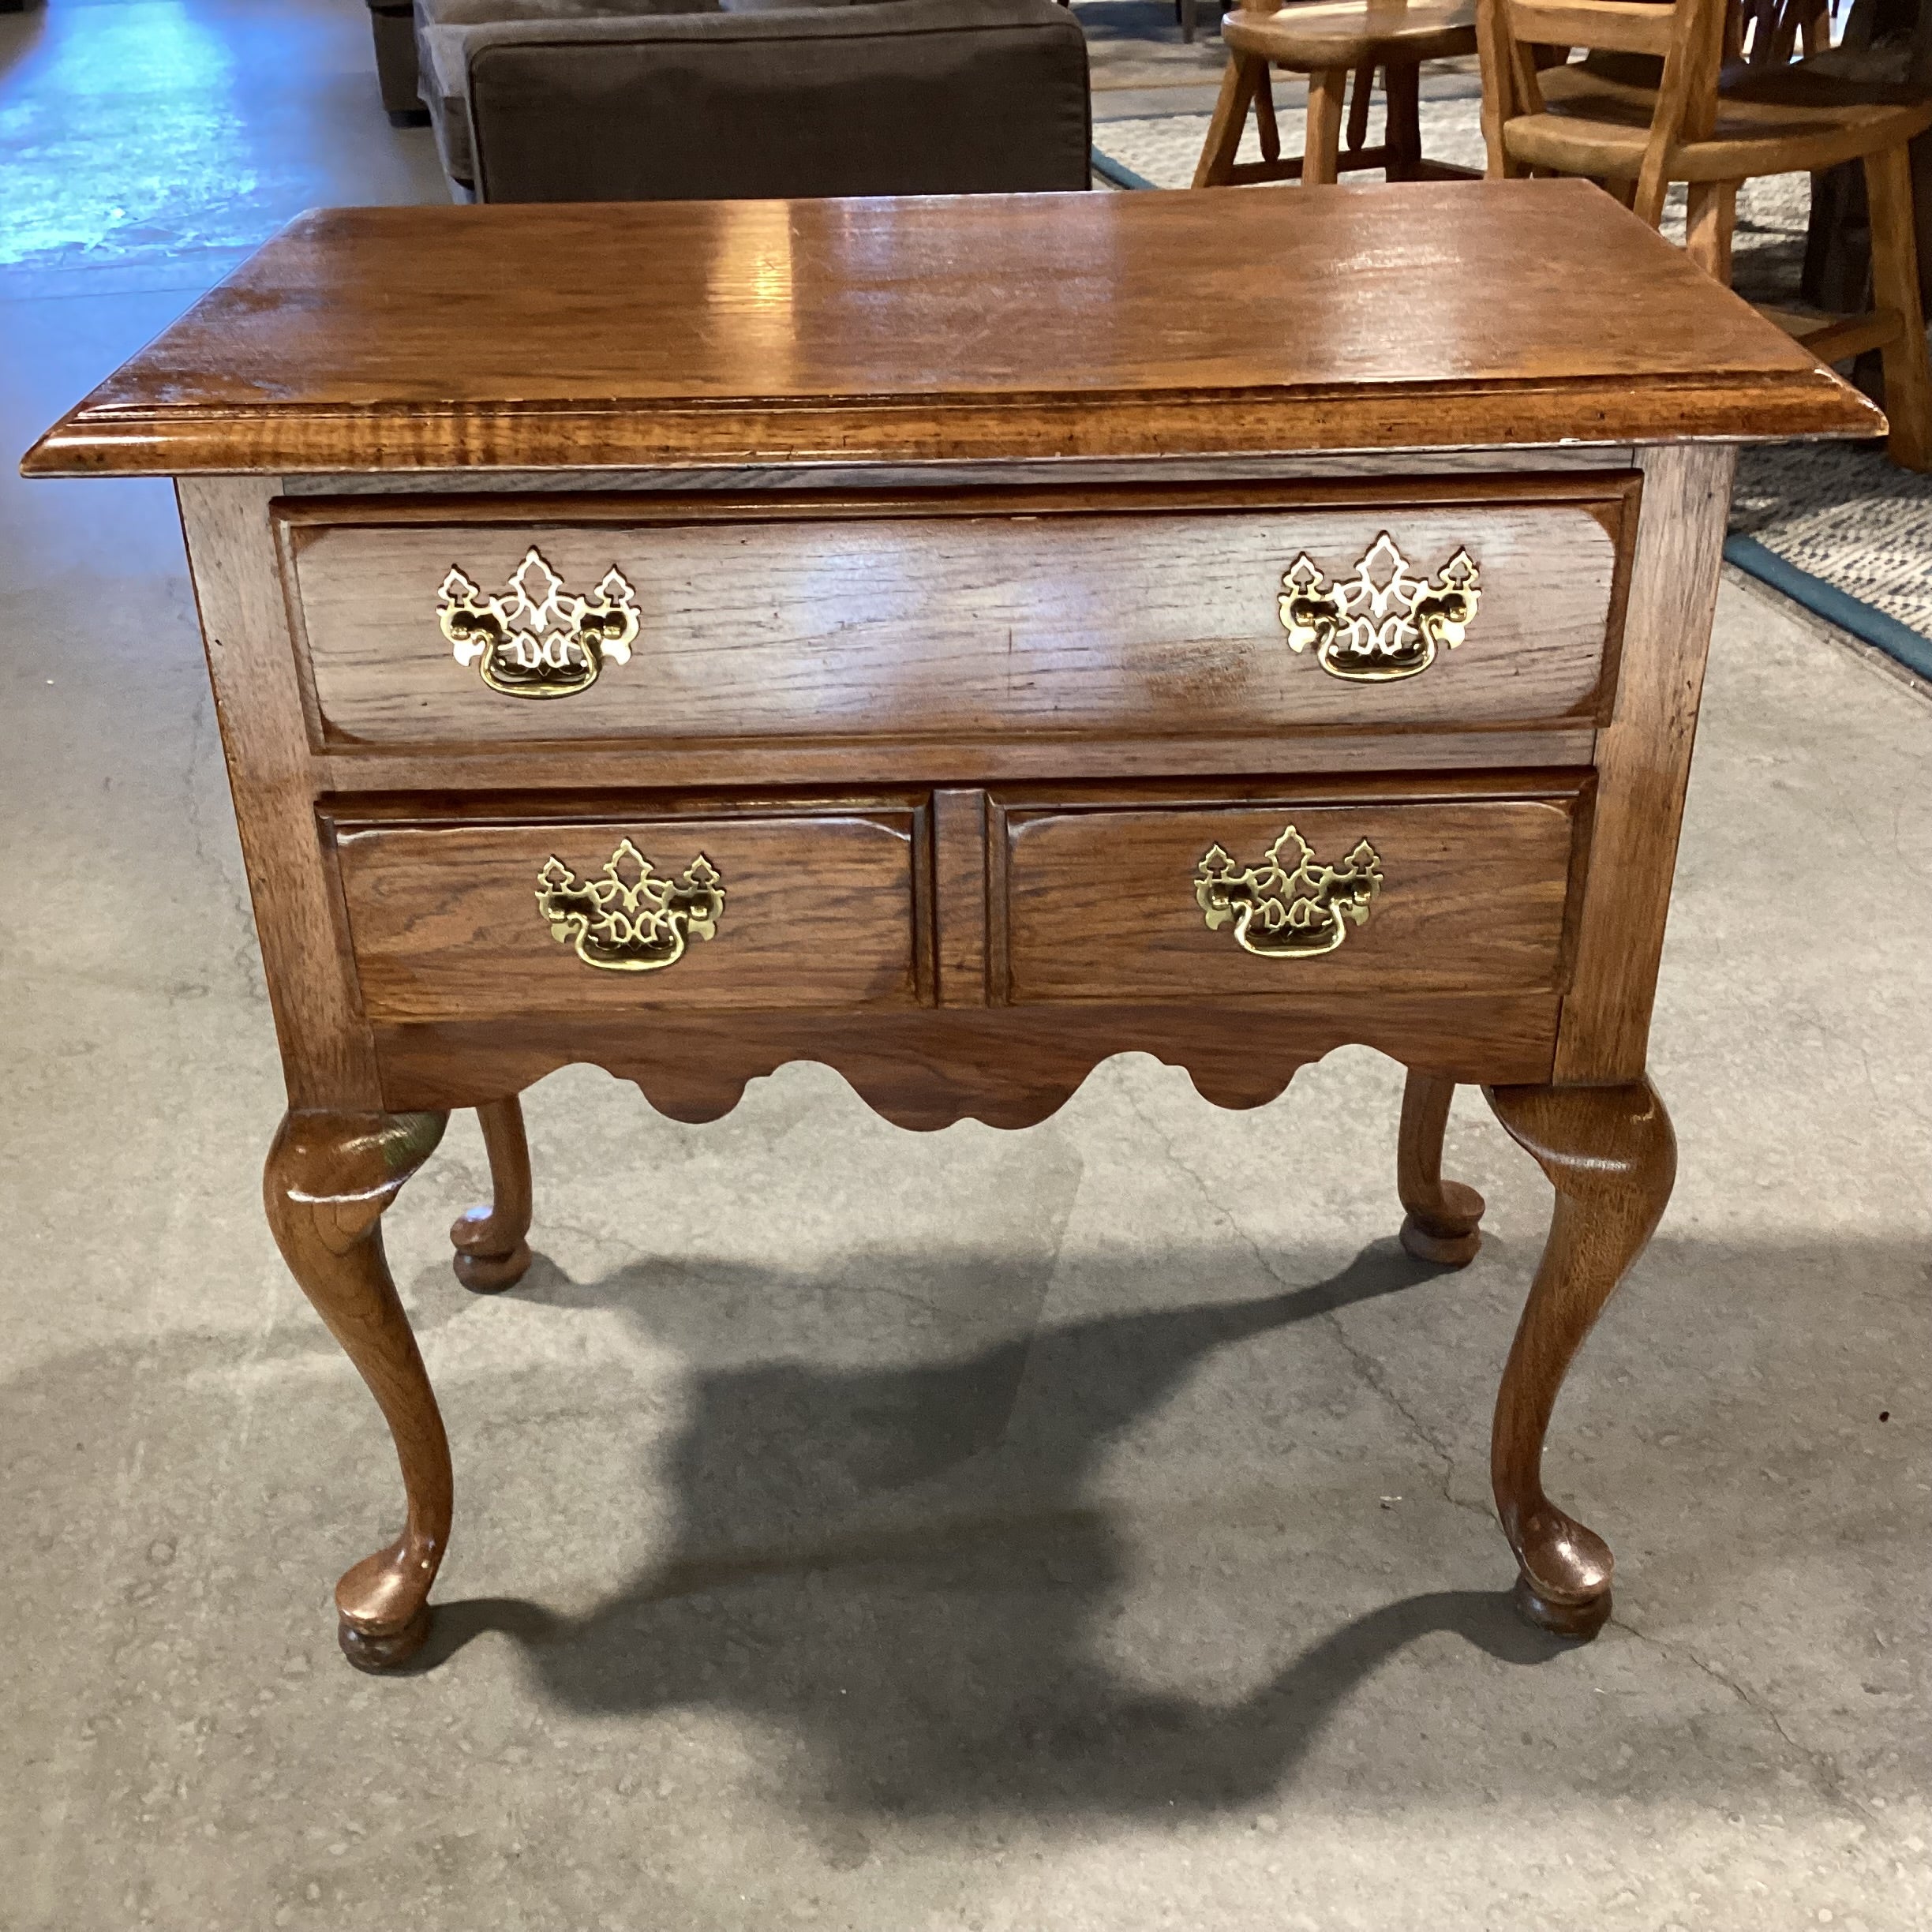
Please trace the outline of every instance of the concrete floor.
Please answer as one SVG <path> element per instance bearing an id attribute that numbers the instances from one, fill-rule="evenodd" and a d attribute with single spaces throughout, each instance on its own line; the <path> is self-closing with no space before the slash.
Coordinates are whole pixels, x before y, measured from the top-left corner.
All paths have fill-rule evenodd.
<path id="1" fill-rule="evenodd" d="M 598 1073 L 564 1074 L 531 1094 L 541 1258 L 512 1296 L 473 1300 L 449 1275 L 444 1225 L 480 1188 L 480 1143 L 466 1116 L 390 1216 L 391 1251 L 443 1395 L 459 1461 L 459 1518 L 429 1668 L 391 1681 L 357 1677 L 335 1656 L 328 1591 L 398 1513 L 393 1463 L 371 1406 L 280 1267 L 259 1215 L 256 1171 L 282 1102 L 232 826 L 166 487 L 0 481 L 0 1073 L 9 1095 L 0 1365 L 8 1541 L 0 1725 L 0 1927 L 33 1932 L 172 1928 L 1906 1928 L 1932 1923 L 1932 1750 L 1926 1727 L 1932 1013 L 1932 706 L 1840 640 L 1742 584 L 1724 594 L 1657 1030 L 1655 1067 L 1683 1137 L 1682 1178 L 1661 1233 L 1588 1350 L 1558 1417 L 1548 1481 L 1618 1551 L 1618 1617 L 1593 1647 L 1559 1650 L 1514 1621 L 1485 1477 L 1488 1402 L 1541 1238 L 1548 1191 L 1470 1096 L 1451 1125 L 1453 1167 L 1490 1196 L 1489 1244 L 1467 1272 L 1431 1276 L 1392 1245 L 1395 1069 L 1362 1050 L 1340 1053 L 1255 1114 L 1222 1114 L 1148 1060 L 1109 1065 L 1055 1121 L 1025 1134 L 897 1133 L 822 1069 L 791 1067 L 710 1129 L 674 1127 Z M 13 450 L 300 204 L 435 193 L 425 140 L 380 120 L 358 0 L 60 0 L 0 39 L 0 141 L 13 185 L 0 200 L 0 416 Z"/>

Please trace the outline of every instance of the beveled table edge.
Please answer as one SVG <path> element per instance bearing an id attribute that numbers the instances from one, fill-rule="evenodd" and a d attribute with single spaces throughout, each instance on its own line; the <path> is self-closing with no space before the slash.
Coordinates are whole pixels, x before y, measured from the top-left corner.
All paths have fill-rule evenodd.
<path id="1" fill-rule="evenodd" d="M 1245 459 L 1492 450 L 1885 436 L 1887 421 L 1874 403 L 1821 364 L 1805 371 L 1644 380 L 1587 379 L 1285 390 L 807 399 L 796 401 L 724 398 L 668 403 L 657 399 L 455 408 L 380 403 L 354 407 L 130 408 L 81 402 L 41 438 L 21 461 L 23 476 L 259 474 L 352 471 L 377 474 L 466 470 L 911 464 L 989 461 Z"/>

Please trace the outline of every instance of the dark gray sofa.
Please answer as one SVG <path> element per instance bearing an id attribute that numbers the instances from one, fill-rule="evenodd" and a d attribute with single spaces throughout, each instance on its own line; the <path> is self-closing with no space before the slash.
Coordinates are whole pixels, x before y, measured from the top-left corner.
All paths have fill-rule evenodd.
<path id="1" fill-rule="evenodd" d="M 430 118 L 419 97 L 413 0 L 368 0 L 382 104 L 395 125 L 422 125 Z"/>
<path id="2" fill-rule="evenodd" d="M 456 198 L 506 200 L 638 200 L 1071 189 L 1088 187 L 1091 133 L 1085 39 L 1069 10 L 1052 0 L 873 0 L 800 6 L 763 0 L 414 0 L 418 83 Z"/>

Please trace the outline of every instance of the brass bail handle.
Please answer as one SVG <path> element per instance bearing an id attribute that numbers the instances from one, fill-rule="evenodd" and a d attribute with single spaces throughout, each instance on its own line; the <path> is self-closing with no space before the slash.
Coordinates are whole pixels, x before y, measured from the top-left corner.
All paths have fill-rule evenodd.
<path id="1" fill-rule="evenodd" d="M 1455 650 L 1475 620 L 1482 598 L 1479 568 L 1466 548 L 1458 548 L 1433 578 L 1420 578 L 1386 530 L 1357 562 L 1352 578 L 1331 583 L 1307 552 L 1300 553 L 1284 575 L 1276 605 L 1292 652 L 1314 650 L 1320 667 L 1331 676 L 1351 681 L 1383 683 L 1419 675 L 1430 666 L 1440 650 Z"/>
<path id="2" fill-rule="evenodd" d="M 676 879 L 659 877 L 651 862 L 627 836 L 597 874 L 583 879 L 553 854 L 538 873 L 537 908 L 556 942 L 571 945 L 584 964 L 606 972 L 646 972 L 669 968 L 683 957 L 691 935 L 710 941 L 724 912 L 725 889 L 721 875 L 701 852 Z"/>
<path id="3" fill-rule="evenodd" d="M 1380 857 L 1366 840 L 1360 841 L 1339 867 L 1320 863 L 1293 822 L 1288 824 L 1257 866 L 1238 867 L 1219 843 L 1212 845 L 1201 859 L 1194 882 L 1196 897 L 1210 930 L 1218 930 L 1232 921 L 1235 941 L 1245 952 L 1264 958 L 1310 958 L 1334 951 L 1345 942 L 1350 923 L 1360 927 L 1369 919 L 1383 882 Z"/>
<path id="4" fill-rule="evenodd" d="M 589 597 L 567 593 L 563 580 L 533 545 L 508 581 L 508 594 L 486 597 L 460 568 L 451 567 L 439 590 L 438 624 L 459 665 L 475 665 L 485 685 L 504 695 L 534 700 L 575 695 L 596 683 L 606 662 L 627 663 L 641 623 L 631 586 L 613 566 Z"/>

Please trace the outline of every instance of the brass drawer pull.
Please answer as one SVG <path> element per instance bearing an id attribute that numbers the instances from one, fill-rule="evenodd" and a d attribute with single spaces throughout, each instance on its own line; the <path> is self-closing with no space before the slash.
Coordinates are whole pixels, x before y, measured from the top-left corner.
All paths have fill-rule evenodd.
<path id="1" fill-rule="evenodd" d="M 500 694 L 527 698 L 552 698 L 575 695 L 596 683 L 606 658 L 627 663 L 640 624 L 631 586 L 614 567 L 609 570 L 590 597 L 564 594 L 563 582 L 533 546 L 508 582 L 512 595 L 483 597 L 477 586 L 453 566 L 440 588 L 439 624 L 459 665 L 477 663 L 483 683 Z"/>
<path id="2" fill-rule="evenodd" d="M 1314 646 L 1321 668 L 1336 677 L 1354 681 L 1388 681 L 1418 675 L 1432 662 L 1439 647 L 1459 646 L 1476 616 L 1481 596 L 1479 568 L 1465 549 L 1458 549 L 1432 581 L 1417 578 L 1387 532 L 1383 531 L 1358 563 L 1353 579 L 1331 586 L 1305 552 L 1298 556 L 1283 578 L 1278 610 L 1291 650 L 1298 653 Z"/>
<path id="3" fill-rule="evenodd" d="M 651 863 L 627 837 L 597 876 L 586 882 L 553 855 L 541 870 L 536 901 L 555 941 L 572 945 L 578 958 L 589 966 L 609 971 L 640 972 L 667 968 L 683 956 L 690 933 L 709 941 L 724 910 L 724 888 L 719 873 L 700 852 L 676 881 L 656 877 Z"/>
<path id="4" fill-rule="evenodd" d="M 1264 865 L 1239 869 L 1219 844 L 1212 844 L 1202 859 L 1195 882 L 1196 896 L 1210 930 L 1218 930 L 1233 918 L 1236 942 L 1244 950 L 1261 957 L 1311 957 L 1331 952 L 1343 944 L 1350 920 L 1359 926 L 1368 920 L 1383 883 L 1380 857 L 1366 840 L 1359 842 L 1339 868 L 1317 863 L 1310 848 L 1291 822 L 1268 849 Z"/>

